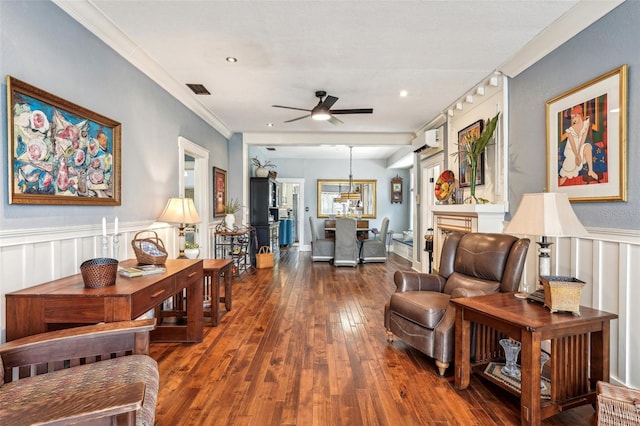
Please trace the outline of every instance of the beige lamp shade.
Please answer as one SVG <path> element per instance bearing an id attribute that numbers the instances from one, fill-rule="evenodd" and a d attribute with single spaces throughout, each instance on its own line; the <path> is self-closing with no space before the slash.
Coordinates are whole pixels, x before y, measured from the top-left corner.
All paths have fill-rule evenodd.
<path id="1" fill-rule="evenodd" d="M 157 219 L 158 221 L 170 223 L 183 224 L 193 224 L 202 222 L 196 209 L 193 200 L 189 198 L 170 198 L 167 203 L 164 209 Z"/>
<path id="2" fill-rule="evenodd" d="M 578 237 L 587 235 L 587 232 L 575 214 L 569 202 L 567 194 L 563 193 L 530 193 L 524 194 L 516 211 L 511 220 L 504 229 L 504 233 L 524 235 L 532 235 L 550 237 Z"/>

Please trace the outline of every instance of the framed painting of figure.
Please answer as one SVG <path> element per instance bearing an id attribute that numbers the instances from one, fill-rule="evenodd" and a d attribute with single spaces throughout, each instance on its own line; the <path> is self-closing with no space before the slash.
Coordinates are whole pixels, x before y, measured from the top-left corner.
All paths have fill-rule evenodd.
<path id="1" fill-rule="evenodd" d="M 547 187 L 549 192 L 566 192 L 571 201 L 626 201 L 627 197 L 627 65 L 622 66 L 551 99 L 546 104 L 547 150 Z"/>

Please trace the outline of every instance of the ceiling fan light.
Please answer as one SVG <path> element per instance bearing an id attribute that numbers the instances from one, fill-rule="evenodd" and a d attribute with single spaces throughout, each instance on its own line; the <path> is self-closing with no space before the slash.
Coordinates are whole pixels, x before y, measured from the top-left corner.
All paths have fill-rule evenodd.
<path id="1" fill-rule="evenodd" d="M 331 116 L 328 112 L 324 111 L 320 111 L 316 112 L 312 112 L 311 117 L 313 120 L 320 121 L 325 121 L 330 120 Z"/>

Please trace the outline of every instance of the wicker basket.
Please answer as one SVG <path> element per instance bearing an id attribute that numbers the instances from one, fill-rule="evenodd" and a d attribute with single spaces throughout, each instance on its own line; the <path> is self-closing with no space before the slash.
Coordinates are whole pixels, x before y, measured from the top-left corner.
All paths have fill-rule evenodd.
<path id="1" fill-rule="evenodd" d="M 274 265 L 274 253 L 271 252 L 269 246 L 262 246 L 256 254 L 256 269 L 272 268 Z"/>
<path id="2" fill-rule="evenodd" d="M 572 277 L 558 276 L 540 276 L 540 280 L 543 284 L 545 304 L 552 312 L 562 311 L 566 311 L 574 313 L 574 315 L 580 315 L 579 308 L 580 296 L 585 282 Z"/>
<path id="3" fill-rule="evenodd" d="M 81 264 L 80 269 L 83 279 L 85 287 L 90 288 L 100 288 L 115 285 L 118 267 L 118 260 L 109 258 L 96 258 L 85 261 Z"/>
<path id="4" fill-rule="evenodd" d="M 143 264 L 159 265 L 164 264 L 167 258 L 168 254 L 165 248 L 164 244 L 155 231 L 145 231 L 137 232 L 131 242 L 132 247 L 136 256 L 138 263 Z M 151 237 L 139 238 L 140 233 L 150 233 L 154 235 Z"/>
<path id="5" fill-rule="evenodd" d="M 615 385 L 606 382 L 598 381 L 597 386 L 597 424 L 611 426 L 627 426 L 640 424 L 640 390 L 633 389 Z"/>

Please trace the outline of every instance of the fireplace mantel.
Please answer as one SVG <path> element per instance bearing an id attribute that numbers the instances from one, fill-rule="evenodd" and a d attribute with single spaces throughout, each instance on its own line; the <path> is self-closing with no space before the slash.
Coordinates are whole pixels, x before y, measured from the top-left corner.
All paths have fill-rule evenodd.
<path id="1" fill-rule="evenodd" d="M 434 264 L 436 269 L 439 267 L 440 253 L 442 245 L 447 234 L 451 232 L 461 232 L 465 233 L 472 232 L 502 233 L 504 226 L 504 218 L 507 208 L 507 204 L 443 204 L 430 206 L 434 217 Z"/>

